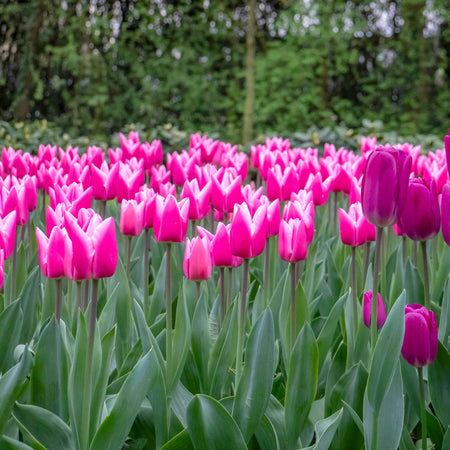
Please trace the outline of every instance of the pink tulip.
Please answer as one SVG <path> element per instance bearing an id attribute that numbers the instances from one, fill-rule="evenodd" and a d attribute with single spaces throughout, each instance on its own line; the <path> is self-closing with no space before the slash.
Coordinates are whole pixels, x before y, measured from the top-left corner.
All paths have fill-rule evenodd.
<path id="1" fill-rule="evenodd" d="M 24 225 L 28 221 L 29 215 L 28 205 L 26 197 L 26 190 L 24 186 L 20 184 L 20 187 L 13 186 L 9 192 L 4 185 L 2 191 L 2 196 L 3 208 L 2 215 L 4 216 L 8 214 L 13 211 L 17 212 L 16 218 L 17 222 L 17 225 Z"/>
<path id="2" fill-rule="evenodd" d="M 180 199 L 188 198 L 190 206 L 189 213 L 189 220 L 200 220 L 204 218 L 210 211 L 210 201 L 211 183 L 209 183 L 202 189 L 199 188 L 198 182 L 195 178 L 194 180 L 185 182 L 180 196 Z"/>
<path id="3" fill-rule="evenodd" d="M 104 201 L 111 200 L 116 197 L 117 184 L 118 174 L 120 167 L 119 163 L 114 164 L 109 170 L 107 163 L 103 162 L 99 168 L 93 164 L 91 167 L 91 177 L 92 195 L 94 199 Z"/>
<path id="4" fill-rule="evenodd" d="M 279 233 L 279 256 L 285 261 L 293 263 L 306 259 L 307 255 L 307 236 L 304 222 L 300 219 L 296 218 L 288 221 L 282 220 L 280 224 Z"/>
<path id="5" fill-rule="evenodd" d="M 170 182 L 171 176 L 171 172 L 167 170 L 165 166 L 163 165 L 157 167 L 151 167 L 150 187 L 157 193 L 159 193 L 160 185 Z"/>
<path id="6" fill-rule="evenodd" d="M 142 232 L 143 228 L 143 217 L 145 205 L 143 202 L 139 203 L 135 200 L 122 200 L 121 206 L 120 223 L 120 231 L 123 235 L 132 236 L 138 236 Z"/>
<path id="7" fill-rule="evenodd" d="M 211 202 L 216 209 L 223 212 L 232 212 L 235 204 L 238 204 L 242 202 L 242 195 L 241 188 L 242 180 L 241 175 L 237 176 L 235 170 L 231 168 L 228 168 L 224 170 L 222 169 L 216 174 L 212 176 L 211 195 Z"/>
<path id="8" fill-rule="evenodd" d="M 447 168 L 450 176 L 450 129 L 449 132 L 444 138 L 444 143 L 446 156 L 447 166 Z"/>
<path id="9" fill-rule="evenodd" d="M 2 288 L 4 279 L 4 250 L 2 249 L 0 249 L 0 289 Z"/>
<path id="10" fill-rule="evenodd" d="M 17 223 L 16 215 L 17 215 L 16 211 L 11 211 L 9 214 L 2 218 L 0 218 L 0 249 L 4 249 L 4 255 L 5 259 L 8 259 L 14 250 L 16 233 L 16 221 Z"/>
<path id="11" fill-rule="evenodd" d="M 307 239 L 308 244 L 312 242 L 314 235 L 314 206 L 311 200 L 306 204 L 297 200 L 287 203 L 283 211 L 282 218 L 284 221 L 289 222 L 290 219 L 294 219 L 298 218 L 304 223 Z"/>
<path id="12" fill-rule="evenodd" d="M 144 229 L 153 228 L 155 212 L 156 204 L 156 200 L 157 194 L 153 190 L 148 188 L 145 184 L 136 195 L 136 201 L 144 203 L 143 220 L 143 225 Z"/>
<path id="13" fill-rule="evenodd" d="M 372 290 L 371 290 L 364 293 L 363 300 L 363 320 L 366 327 L 370 328 L 371 324 L 372 294 Z M 377 328 L 380 329 L 382 328 L 386 320 L 386 312 L 384 304 L 380 292 L 377 295 Z"/>
<path id="14" fill-rule="evenodd" d="M 356 247 L 364 244 L 368 239 L 369 234 L 371 235 L 376 234 L 376 227 L 368 222 L 363 215 L 361 205 L 359 202 L 351 205 L 348 213 L 342 209 L 339 209 L 339 213 L 340 233 L 341 239 L 344 245 L 348 245 L 354 247 Z"/>
<path id="15" fill-rule="evenodd" d="M 267 207 L 264 205 L 260 206 L 252 217 L 246 203 L 240 205 L 236 205 L 230 231 L 230 235 L 231 251 L 233 255 L 248 259 L 258 256 L 264 250 L 267 234 Z"/>
<path id="16" fill-rule="evenodd" d="M 277 198 L 276 200 L 269 204 L 267 208 L 268 232 L 268 237 L 275 236 L 279 234 L 279 230 L 281 219 L 280 202 Z"/>
<path id="17" fill-rule="evenodd" d="M 154 229 L 155 239 L 160 242 L 182 242 L 186 235 L 188 225 L 189 205 L 189 199 L 183 199 L 178 203 L 176 199 L 173 195 L 169 195 L 166 199 L 158 195 L 156 199 L 154 223 Z"/>
<path id="18" fill-rule="evenodd" d="M 401 352 L 406 361 L 415 367 L 421 367 L 430 364 L 436 359 L 438 347 L 438 330 L 435 313 L 418 304 L 411 304 L 405 306 L 405 332 L 403 344 Z"/>
<path id="19" fill-rule="evenodd" d="M 319 173 L 314 174 L 310 173 L 310 174 L 305 185 L 305 190 L 312 192 L 314 205 L 321 206 L 325 204 L 328 198 L 329 193 L 332 182 L 332 178 L 330 177 L 322 181 L 322 175 Z"/>
<path id="20" fill-rule="evenodd" d="M 191 240 L 186 239 L 185 251 L 183 265 L 183 270 L 187 279 L 195 281 L 207 280 L 211 275 L 212 264 L 211 259 L 210 244 L 207 237 L 196 237 Z"/>

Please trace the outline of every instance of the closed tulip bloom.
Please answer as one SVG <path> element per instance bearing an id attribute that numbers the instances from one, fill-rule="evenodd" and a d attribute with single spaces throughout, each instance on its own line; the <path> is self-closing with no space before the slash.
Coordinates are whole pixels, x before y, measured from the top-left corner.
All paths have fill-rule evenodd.
<path id="1" fill-rule="evenodd" d="M 105 201 L 110 200 L 116 197 L 116 189 L 117 180 L 120 164 L 116 163 L 109 170 L 107 163 L 103 162 L 100 168 L 94 165 L 91 166 L 91 175 L 92 195 L 94 199 Z"/>
<path id="2" fill-rule="evenodd" d="M 363 320 L 366 327 L 370 328 L 371 324 L 371 317 L 372 299 L 373 295 L 372 294 L 372 290 L 371 290 L 364 293 L 363 300 Z M 377 298 L 377 328 L 380 329 L 382 328 L 386 320 L 386 312 L 385 308 L 384 303 L 379 292 Z"/>
<path id="3" fill-rule="evenodd" d="M 42 272 L 47 278 L 60 278 L 70 274 L 72 261 L 72 245 L 66 230 L 55 226 L 51 231 L 49 239 L 39 228 L 36 228 L 36 235 L 39 253 L 39 261 Z"/>
<path id="4" fill-rule="evenodd" d="M 17 214 L 16 211 L 12 211 L 4 217 L 0 219 L 0 249 L 4 249 L 4 255 L 5 259 L 8 259 L 12 253 L 15 245 L 16 227 L 17 220 L 16 218 Z"/>
<path id="5" fill-rule="evenodd" d="M 281 216 L 280 203 L 279 199 L 276 200 L 269 204 L 267 208 L 268 232 L 268 236 L 270 237 L 278 235 L 281 220 Z"/>
<path id="6" fill-rule="evenodd" d="M 211 261 L 210 244 L 207 237 L 196 237 L 191 240 L 186 239 L 185 251 L 183 265 L 183 270 L 187 279 L 195 281 L 207 280 L 211 275 L 211 271 L 212 265 Z"/>
<path id="7" fill-rule="evenodd" d="M 2 288 L 4 279 L 4 253 L 3 249 L 0 249 L 0 289 Z"/>
<path id="8" fill-rule="evenodd" d="M 136 200 L 122 200 L 121 206 L 120 223 L 120 232 L 125 235 L 130 236 L 138 236 L 142 232 L 143 228 L 143 217 L 145 205 L 143 202 L 138 203 Z"/>
<path id="9" fill-rule="evenodd" d="M 232 168 L 228 168 L 224 170 L 221 169 L 217 174 L 213 175 L 211 179 L 212 184 L 211 187 L 211 202 L 216 209 L 222 212 L 232 212 L 235 204 L 241 203 L 242 199 L 242 178 L 240 175 L 236 175 L 236 170 Z"/>
<path id="10" fill-rule="evenodd" d="M 260 206 L 252 217 L 250 212 L 246 203 L 236 206 L 231 225 L 230 234 L 231 251 L 233 255 L 248 259 L 258 256 L 264 250 L 267 234 L 267 209 L 266 205 Z"/>
<path id="11" fill-rule="evenodd" d="M 94 249 L 94 254 L 92 266 L 93 278 L 96 279 L 110 277 L 115 273 L 118 261 L 118 254 L 116 234 L 115 225 L 113 217 L 109 217 L 94 228 L 92 238 Z"/>
<path id="12" fill-rule="evenodd" d="M 173 195 L 169 195 L 166 199 L 158 195 L 156 199 L 155 209 L 154 228 L 155 239 L 160 242 L 182 242 L 185 238 L 188 226 L 189 203 L 189 199 L 183 199 L 178 203 L 176 199 Z"/>
<path id="13" fill-rule="evenodd" d="M 361 205 L 359 202 L 351 205 L 348 213 L 342 209 L 339 209 L 340 234 L 343 244 L 355 247 L 362 245 L 368 240 L 369 234 L 376 233 L 375 226 L 368 222 L 363 215 Z"/>
<path id="14" fill-rule="evenodd" d="M 434 179 L 430 183 L 421 178 L 410 179 L 407 193 L 405 207 L 399 221 L 401 227 L 405 234 L 411 239 L 419 241 L 424 241 L 432 238 L 439 233 L 441 220 L 439 204 Z"/>
<path id="15" fill-rule="evenodd" d="M 450 183 L 443 186 L 441 201 L 442 215 L 442 233 L 445 243 L 450 246 Z"/>
<path id="16" fill-rule="evenodd" d="M 371 153 L 368 158 L 362 182 L 362 189 L 361 193 L 362 201 L 362 208 L 365 216 L 373 225 L 381 227 L 392 225 L 398 221 L 402 213 L 405 204 L 412 161 L 411 157 L 403 151 L 388 147 L 381 146 Z"/>
<path id="17" fill-rule="evenodd" d="M 415 367 L 421 367 L 429 364 L 433 362 L 437 356 L 438 342 L 438 331 L 435 313 L 418 304 L 413 304 L 405 306 L 405 332 L 403 344 L 401 352 L 406 361 Z"/>
<path id="18" fill-rule="evenodd" d="M 279 256 L 285 261 L 293 263 L 306 259 L 307 255 L 307 235 L 304 222 L 300 219 L 296 218 L 288 221 L 282 220 L 280 224 L 279 233 Z"/>
<path id="19" fill-rule="evenodd" d="M 153 189 L 149 189 L 145 184 L 141 189 L 136 195 L 136 201 L 144 203 L 143 220 L 143 227 L 146 229 L 153 228 L 156 204 L 156 198 L 157 196 Z"/>
<path id="20" fill-rule="evenodd" d="M 450 129 L 448 135 L 445 136 L 444 139 L 445 150 L 447 163 L 447 168 L 450 176 L 450 173 L 450 133 Z"/>
<path id="21" fill-rule="evenodd" d="M 210 211 L 210 202 L 211 182 L 207 183 L 203 189 L 200 189 L 197 179 L 193 179 L 195 180 L 185 182 L 179 199 L 189 198 L 190 205 L 189 214 L 189 220 L 200 220 L 204 218 Z"/>

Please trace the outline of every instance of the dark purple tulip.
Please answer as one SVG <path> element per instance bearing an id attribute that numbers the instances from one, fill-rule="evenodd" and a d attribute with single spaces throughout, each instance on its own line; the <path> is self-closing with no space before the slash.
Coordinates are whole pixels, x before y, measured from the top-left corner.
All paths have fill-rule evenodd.
<path id="1" fill-rule="evenodd" d="M 443 237 L 448 246 L 450 243 L 450 183 L 443 186 L 441 202 L 442 212 L 442 231 Z"/>
<path id="2" fill-rule="evenodd" d="M 450 175 L 450 134 L 450 129 L 448 135 L 445 136 L 444 140 L 446 156 L 447 164 L 447 169 Z"/>
<path id="3" fill-rule="evenodd" d="M 409 238 L 418 241 L 424 241 L 432 238 L 437 235 L 440 229 L 441 218 L 440 217 L 440 210 L 436 188 L 435 180 L 427 181 L 422 178 L 410 179 L 405 204 L 399 223 L 401 228 Z"/>
<path id="4" fill-rule="evenodd" d="M 370 328 L 371 324 L 372 295 L 372 290 L 371 290 L 364 293 L 363 300 L 363 321 L 366 327 Z M 386 321 L 386 310 L 380 293 L 378 293 L 377 298 L 377 328 L 381 329 Z"/>
<path id="5" fill-rule="evenodd" d="M 368 158 L 362 183 L 362 204 L 363 212 L 368 221 L 379 227 L 383 227 L 392 225 L 397 222 L 402 212 L 406 198 L 409 175 L 411 170 L 412 158 L 406 153 L 400 150 L 388 147 L 379 146 L 374 152 L 372 152 Z"/>
<path id="6" fill-rule="evenodd" d="M 402 350 L 402 354 L 407 362 L 416 367 L 421 367 L 429 364 L 433 362 L 437 356 L 438 342 L 438 330 L 434 312 L 427 309 L 423 306 L 418 304 L 413 304 L 405 306 L 405 332 Z"/>

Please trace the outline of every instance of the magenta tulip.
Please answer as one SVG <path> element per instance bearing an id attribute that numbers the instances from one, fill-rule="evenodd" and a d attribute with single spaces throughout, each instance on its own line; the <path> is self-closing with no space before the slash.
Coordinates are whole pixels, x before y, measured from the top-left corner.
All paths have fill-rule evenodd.
<path id="1" fill-rule="evenodd" d="M 207 237 L 196 237 L 191 240 L 186 239 L 185 254 L 184 253 L 183 270 L 187 279 L 195 281 L 207 280 L 211 275 L 212 264 L 211 259 L 210 243 Z"/>
<path id="2" fill-rule="evenodd" d="M 193 179 L 195 180 L 185 182 L 180 196 L 180 199 L 188 198 L 190 206 L 189 211 L 189 220 L 200 220 L 204 218 L 210 211 L 210 201 L 211 183 L 206 184 L 203 189 L 200 189 L 198 183 L 197 179 Z"/>
<path id="3" fill-rule="evenodd" d="M 428 182 L 421 178 L 410 179 L 404 209 L 399 221 L 401 228 L 407 236 L 411 239 L 419 241 L 424 241 L 432 238 L 439 233 L 441 220 L 439 204 L 434 180 Z"/>
<path id="4" fill-rule="evenodd" d="M 372 296 L 372 290 L 371 290 L 364 293 L 363 300 L 363 320 L 366 327 L 370 328 L 371 324 Z M 381 329 L 386 321 L 386 312 L 384 304 L 380 293 L 378 293 L 377 298 L 377 328 Z"/>
<path id="5" fill-rule="evenodd" d="M 447 163 L 447 169 L 450 175 L 450 134 L 450 129 L 448 135 L 445 136 L 444 139 L 445 150 Z"/>
<path id="6" fill-rule="evenodd" d="M 5 259 L 8 259 L 12 253 L 14 249 L 15 244 L 17 215 L 16 211 L 9 212 L 9 214 L 2 218 L 0 218 L 0 249 L 4 249 L 4 255 Z"/>
<path id="7" fill-rule="evenodd" d="M 370 154 L 368 158 L 362 183 L 362 207 L 365 217 L 374 225 L 380 227 L 392 225 L 398 221 L 402 213 L 405 204 L 412 161 L 411 157 L 404 152 L 390 147 L 384 147 L 380 146 Z"/>
<path id="8" fill-rule="evenodd" d="M 279 233 L 279 256 L 285 261 L 293 263 L 306 259 L 307 255 L 307 234 L 304 222 L 300 219 L 296 218 L 288 221 L 282 220 L 280 224 Z"/>
<path id="9" fill-rule="evenodd" d="M 438 343 L 438 331 L 435 313 L 418 304 L 413 304 L 405 306 L 405 332 L 402 350 L 402 354 L 407 362 L 416 367 L 421 367 L 432 363 L 435 359 L 437 355 Z"/>
<path id="10" fill-rule="evenodd" d="M 339 209 L 340 236 L 343 244 L 355 247 L 362 245 L 367 241 L 369 236 L 376 232 L 375 226 L 366 220 L 362 212 L 361 204 L 359 202 L 351 205 L 348 213 L 342 209 Z"/>
<path id="11" fill-rule="evenodd" d="M 189 204 L 189 199 L 183 199 L 178 203 L 175 197 L 171 195 L 164 199 L 162 196 L 158 195 L 155 202 L 154 232 L 156 240 L 160 242 L 182 242 L 185 238 L 188 226 Z"/>
<path id="12" fill-rule="evenodd" d="M 135 200 L 122 200 L 121 206 L 120 223 L 120 231 L 123 235 L 132 236 L 138 236 L 142 232 L 143 228 L 143 223 L 145 203 L 141 202 L 139 203 Z"/>

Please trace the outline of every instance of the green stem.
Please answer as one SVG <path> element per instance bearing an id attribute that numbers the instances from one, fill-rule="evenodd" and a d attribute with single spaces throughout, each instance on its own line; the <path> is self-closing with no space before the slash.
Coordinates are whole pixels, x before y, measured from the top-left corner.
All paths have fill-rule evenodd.
<path id="1" fill-rule="evenodd" d="M 83 300 L 82 305 L 83 312 L 86 311 L 88 305 L 89 293 L 89 289 L 90 279 L 86 279 L 84 283 L 85 293 L 84 291 L 84 296 Z"/>
<path id="2" fill-rule="evenodd" d="M 106 201 L 100 200 L 99 203 L 99 213 L 102 218 L 105 219 L 106 215 Z"/>
<path id="3" fill-rule="evenodd" d="M 404 266 L 406 265 L 406 237 L 404 234 L 402 237 L 402 258 Z"/>
<path id="4" fill-rule="evenodd" d="M 144 233 L 144 263 L 143 261 L 144 266 L 143 270 L 144 274 L 144 285 L 143 302 L 144 314 L 146 319 L 148 318 L 148 314 L 149 306 L 148 302 L 149 288 L 149 264 L 150 242 L 150 230 L 145 228 Z"/>
<path id="5" fill-rule="evenodd" d="M 373 283 L 372 296 L 371 319 L 371 344 L 372 352 L 374 351 L 377 338 L 377 319 L 378 279 L 378 275 L 380 262 L 381 250 L 383 231 L 383 227 L 377 227 L 377 237 L 376 242 L 374 263 L 373 272 Z"/>
<path id="6" fill-rule="evenodd" d="M 296 338 L 297 333 L 296 308 L 296 263 L 290 263 L 290 281 L 291 286 L 290 307 L 290 348 L 292 352 L 294 346 Z"/>
<path id="7" fill-rule="evenodd" d="M 269 295 L 270 287 L 270 237 L 266 237 L 265 259 L 264 284 L 264 307 L 267 308 L 268 304 Z"/>
<path id="8" fill-rule="evenodd" d="M 243 278 L 241 292 L 241 296 L 240 307 L 238 317 L 238 338 L 237 342 L 236 365 L 236 374 L 235 389 L 237 389 L 241 375 L 242 369 L 243 349 L 244 345 L 245 323 L 246 303 L 247 289 L 248 279 L 249 263 L 249 259 L 244 259 L 243 268 Z"/>
<path id="9" fill-rule="evenodd" d="M 229 267 L 228 270 L 228 282 L 227 293 L 226 308 L 227 310 L 230 306 L 232 301 L 232 267 Z"/>
<path id="10" fill-rule="evenodd" d="M 77 309 L 79 309 L 81 310 L 83 305 L 82 294 L 82 282 L 80 281 L 76 281 L 76 303 Z M 78 312 L 77 313 L 78 315 Z"/>
<path id="11" fill-rule="evenodd" d="M 224 267 L 220 267 L 220 295 L 221 315 L 221 321 L 223 322 L 225 315 L 226 311 L 225 288 L 225 269 Z"/>
<path id="12" fill-rule="evenodd" d="M 16 229 L 16 231 L 15 242 L 12 253 L 11 271 L 10 278 L 9 283 L 10 281 L 10 295 L 9 304 L 10 304 L 15 300 L 16 292 L 16 281 L 17 259 L 17 246 L 18 234 Z"/>
<path id="13" fill-rule="evenodd" d="M 81 435 L 81 450 L 89 450 L 89 427 L 90 415 L 89 413 L 91 404 L 92 386 L 92 365 L 95 336 L 95 330 L 97 310 L 98 292 L 98 279 L 94 279 L 92 286 L 92 293 L 89 323 L 89 345 L 86 357 L 85 382 L 83 392 L 83 408 L 84 412 L 82 420 Z"/>
<path id="14" fill-rule="evenodd" d="M 356 337 L 357 330 L 358 326 L 357 305 L 357 282 L 356 251 L 356 247 L 352 247 L 352 260 L 351 264 L 352 278 L 352 296 L 353 310 L 354 332 L 354 336 Z"/>
<path id="15" fill-rule="evenodd" d="M 192 220 L 191 224 L 192 228 L 192 236 L 193 238 L 198 236 L 197 229 L 197 222 L 196 220 Z"/>
<path id="16" fill-rule="evenodd" d="M 420 395 L 420 407 L 421 417 L 422 435 L 421 433 L 422 439 L 422 450 L 427 450 L 427 422 L 426 411 L 425 396 L 425 392 L 423 376 L 423 368 L 418 366 L 418 375 Z"/>
<path id="17" fill-rule="evenodd" d="M 417 241 L 413 241 L 413 263 L 417 268 L 417 252 L 418 254 L 417 247 Z"/>
<path id="18" fill-rule="evenodd" d="M 210 232 L 214 234 L 214 207 L 215 206 L 211 205 L 211 215 L 210 228 Z"/>
<path id="19" fill-rule="evenodd" d="M 129 279 L 130 275 L 131 254 L 131 241 L 132 237 L 130 236 L 124 236 L 125 238 L 125 255 L 126 271 L 127 279 Z"/>
<path id="20" fill-rule="evenodd" d="M 172 356 L 172 307 L 171 284 L 171 244 L 169 241 L 167 244 L 166 261 L 166 275 L 165 282 L 166 316 L 166 355 L 167 373 L 170 373 L 170 369 Z M 169 386 L 166 387 L 169 389 Z"/>
<path id="21" fill-rule="evenodd" d="M 57 280 L 56 278 L 56 289 L 55 310 L 55 317 L 58 324 L 60 323 L 62 306 L 62 278 L 58 278 Z"/>
<path id="22" fill-rule="evenodd" d="M 371 243 L 372 242 L 368 241 L 364 244 L 363 264 L 363 288 L 365 285 L 368 271 L 370 255 L 370 247 Z"/>
<path id="23" fill-rule="evenodd" d="M 333 220 L 334 230 L 338 229 L 337 228 L 337 224 L 338 208 L 338 192 L 335 192 L 334 195 L 334 213 Z"/>
<path id="24" fill-rule="evenodd" d="M 41 220 L 42 224 L 45 224 L 46 222 L 46 194 L 45 189 L 42 189 L 41 191 L 42 205 L 41 216 Z"/>
<path id="25" fill-rule="evenodd" d="M 425 241 L 421 241 L 421 247 L 423 260 L 424 280 L 424 306 L 428 309 L 430 309 L 430 300 L 429 277 L 428 265 L 427 250 L 427 242 Z"/>

